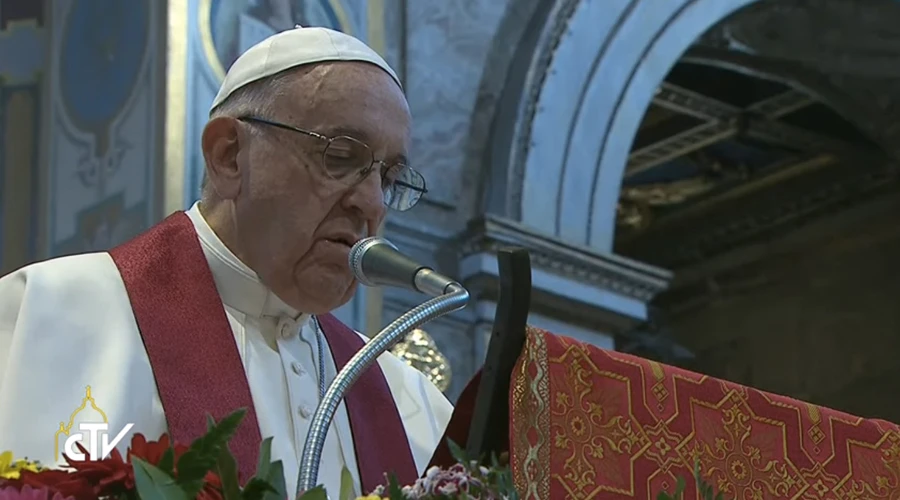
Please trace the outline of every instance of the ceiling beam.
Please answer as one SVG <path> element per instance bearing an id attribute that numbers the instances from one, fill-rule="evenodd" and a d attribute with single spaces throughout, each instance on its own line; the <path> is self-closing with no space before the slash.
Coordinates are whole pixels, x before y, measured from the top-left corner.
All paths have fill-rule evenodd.
<path id="1" fill-rule="evenodd" d="M 743 117 L 740 136 L 775 145 L 808 153 L 834 153 L 840 155 L 861 155 L 870 156 L 876 152 L 873 148 L 860 144 L 821 134 L 773 120 L 749 115 Z"/>
<path id="2" fill-rule="evenodd" d="M 795 90 L 790 90 L 758 102 L 748 107 L 746 111 L 764 116 L 770 119 L 777 119 L 814 104 L 816 101 L 806 94 Z"/>
<path id="3" fill-rule="evenodd" d="M 692 116 L 702 120 L 720 120 L 728 118 L 739 112 L 739 108 L 712 98 L 667 82 L 663 82 L 658 89 L 652 100 L 653 104 L 680 113 Z"/>
<path id="4" fill-rule="evenodd" d="M 801 92 L 791 90 L 760 101 L 743 110 L 665 82 L 656 95 L 674 107 L 678 104 L 679 112 L 685 113 L 689 111 L 693 117 L 706 116 L 707 122 L 667 138 L 631 152 L 626 169 L 626 175 L 633 175 L 723 140 L 739 135 L 741 128 L 747 121 L 745 114 L 760 115 L 772 121 L 816 102 Z M 763 125 L 763 130 L 754 132 L 762 141 L 767 136 L 777 137 L 777 128 L 771 127 L 767 130 Z M 808 136 L 797 133 L 787 137 L 806 137 L 807 141 L 813 140 Z M 783 144 L 780 139 L 773 144 Z M 790 134 L 795 130 L 789 130 L 785 134 Z M 655 99 L 654 104 L 660 105 Z"/>
<path id="5" fill-rule="evenodd" d="M 626 170 L 626 175 L 634 175 L 702 148 L 737 135 L 738 131 L 737 119 L 733 118 L 726 121 L 715 121 L 702 124 L 669 137 L 665 139 L 634 151 L 630 154 Z"/>

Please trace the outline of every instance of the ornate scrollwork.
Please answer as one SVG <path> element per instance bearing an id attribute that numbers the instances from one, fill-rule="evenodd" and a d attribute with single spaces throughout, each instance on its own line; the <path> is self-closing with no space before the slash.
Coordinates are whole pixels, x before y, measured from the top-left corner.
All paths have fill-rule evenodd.
<path id="1" fill-rule="evenodd" d="M 449 361 L 438 349 L 436 344 L 432 338 L 425 330 L 415 329 L 404 339 L 392 348 L 392 353 L 397 356 L 411 366 L 419 370 L 436 386 L 442 391 L 446 391 L 450 385 L 452 373 Z"/>

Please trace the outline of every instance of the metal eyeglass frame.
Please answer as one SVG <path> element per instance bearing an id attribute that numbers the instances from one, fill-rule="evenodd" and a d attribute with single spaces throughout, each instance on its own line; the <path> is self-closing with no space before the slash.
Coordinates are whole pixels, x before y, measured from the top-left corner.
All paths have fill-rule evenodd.
<path id="1" fill-rule="evenodd" d="M 390 208 L 400 211 L 406 211 L 412 208 L 418 203 L 422 196 L 428 192 L 424 176 L 419 172 L 408 165 L 401 163 L 390 165 L 383 160 L 376 160 L 372 149 L 364 142 L 353 137 L 344 135 L 332 137 L 291 125 L 260 117 L 249 115 L 236 118 L 240 121 L 266 125 L 306 135 L 317 139 L 326 141 L 329 145 L 337 139 L 346 139 L 363 146 L 369 153 L 371 161 L 368 167 L 363 168 L 357 172 L 357 180 L 347 185 L 352 187 L 367 178 L 374 169 L 376 165 L 380 165 L 386 169 L 399 165 L 407 169 L 422 179 L 422 186 L 420 187 L 401 181 L 393 181 L 392 185 L 399 185 L 420 193 L 419 197 L 408 207 L 401 209 L 387 205 Z M 323 151 L 321 162 L 322 171 L 330 178 L 339 182 L 344 182 L 343 179 L 338 179 L 331 175 L 326 167 L 325 152 Z"/>

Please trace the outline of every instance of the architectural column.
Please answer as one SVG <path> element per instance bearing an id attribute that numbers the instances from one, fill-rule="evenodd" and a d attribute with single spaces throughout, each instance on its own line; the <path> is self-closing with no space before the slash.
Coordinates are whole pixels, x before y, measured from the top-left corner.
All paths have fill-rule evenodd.
<path id="1" fill-rule="evenodd" d="M 0 276 L 37 259 L 41 225 L 39 210 L 41 162 L 40 136 L 43 124 L 42 111 L 45 107 L 43 91 L 47 58 L 47 33 L 45 27 L 46 10 L 43 3 L 35 0 L 0 0 L 0 97 Z"/>
<path id="2" fill-rule="evenodd" d="M 670 272 L 618 256 L 568 244 L 536 233 L 522 225 L 500 217 L 489 215 L 472 223 L 461 239 L 461 256 L 458 275 L 473 296 L 474 353 L 476 366 L 483 361 L 495 314 L 499 276 L 496 255 L 503 247 L 519 247 L 529 251 L 532 267 L 532 295 L 529 324 L 608 349 L 615 349 L 615 336 L 647 320 L 649 300 L 666 288 L 672 277 Z"/>

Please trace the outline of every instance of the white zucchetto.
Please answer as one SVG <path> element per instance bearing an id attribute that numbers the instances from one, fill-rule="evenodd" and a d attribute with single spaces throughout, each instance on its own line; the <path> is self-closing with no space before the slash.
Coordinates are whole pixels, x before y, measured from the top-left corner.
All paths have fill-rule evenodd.
<path id="1" fill-rule="evenodd" d="M 241 55 L 237 59 L 228 71 L 217 95 L 212 104 L 211 109 L 215 108 L 237 90 L 251 83 L 276 74 L 288 69 L 308 64 L 332 61 L 357 61 L 373 64 L 383 69 L 402 87 L 399 79 L 394 71 L 378 53 L 356 38 L 338 31 L 320 27 L 303 27 L 299 26 L 273 35 L 253 46 Z"/>

